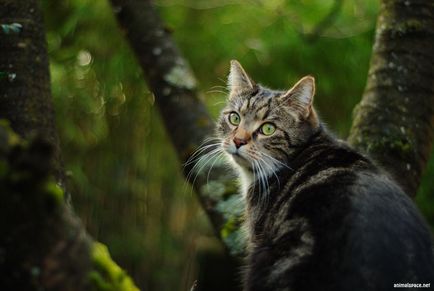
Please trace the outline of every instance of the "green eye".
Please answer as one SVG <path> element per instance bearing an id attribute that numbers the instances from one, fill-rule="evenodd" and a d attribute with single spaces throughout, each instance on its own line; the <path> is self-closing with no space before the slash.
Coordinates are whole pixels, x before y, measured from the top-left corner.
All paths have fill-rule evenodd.
<path id="1" fill-rule="evenodd" d="M 229 114 L 229 122 L 233 125 L 239 125 L 240 123 L 240 117 L 237 113 L 233 112 Z"/>
<path id="2" fill-rule="evenodd" d="M 261 133 L 267 136 L 269 136 L 273 134 L 275 132 L 276 128 L 274 124 L 270 123 L 265 123 L 261 126 L 260 131 Z"/>

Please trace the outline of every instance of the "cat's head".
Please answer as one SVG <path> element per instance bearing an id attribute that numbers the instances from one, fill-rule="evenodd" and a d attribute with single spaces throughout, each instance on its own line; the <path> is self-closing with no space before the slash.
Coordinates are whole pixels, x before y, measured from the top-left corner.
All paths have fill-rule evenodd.
<path id="1" fill-rule="evenodd" d="M 290 165 L 291 159 L 296 151 L 303 147 L 319 126 L 319 120 L 312 106 L 313 98 L 315 91 L 315 81 L 313 77 L 307 76 L 301 79 L 290 90 L 271 90 L 255 83 L 236 60 L 232 60 L 228 82 L 229 94 L 227 104 L 222 111 L 217 128 L 217 133 L 222 141 L 222 147 L 234 162 L 244 169 L 250 172 L 258 172 L 269 175 L 285 165 Z"/>

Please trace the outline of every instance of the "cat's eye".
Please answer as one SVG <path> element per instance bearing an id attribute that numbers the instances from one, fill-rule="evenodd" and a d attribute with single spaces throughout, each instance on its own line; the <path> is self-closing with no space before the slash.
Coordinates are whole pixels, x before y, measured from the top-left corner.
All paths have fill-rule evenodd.
<path id="1" fill-rule="evenodd" d="M 241 119 L 239 115 L 235 112 L 231 112 L 229 115 L 229 121 L 231 124 L 236 126 L 240 124 L 240 119 Z"/>
<path id="2" fill-rule="evenodd" d="M 260 132 L 264 135 L 268 136 L 273 135 L 276 129 L 275 125 L 271 123 L 264 123 L 260 128 Z"/>

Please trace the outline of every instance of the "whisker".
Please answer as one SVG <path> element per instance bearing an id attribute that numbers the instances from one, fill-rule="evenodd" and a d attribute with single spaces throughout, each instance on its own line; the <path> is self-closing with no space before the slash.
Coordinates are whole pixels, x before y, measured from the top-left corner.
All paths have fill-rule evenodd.
<path id="1" fill-rule="evenodd" d="M 221 139 L 219 138 L 213 137 L 209 137 L 204 140 L 190 156 L 187 160 L 183 165 L 184 167 L 194 162 L 194 159 L 207 149 L 208 149 L 213 146 L 217 146 L 221 144 Z M 211 144 L 209 143 L 213 141 L 218 141 L 218 142 Z"/>
<path id="2" fill-rule="evenodd" d="M 278 187 L 280 188 L 280 181 L 277 175 L 275 169 L 274 171 L 273 165 L 274 163 L 272 162 L 271 166 L 265 159 L 261 159 L 261 160 L 264 164 L 266 166 L 270 169 L 272 176 L 273 174 L 276 178 L 278 183 Z"/>
<path id="3" fill-rule="evenodd" d="M 226 100 L 222 100 L 224 101 L 219 101 L 212 104 L 214 106 L 222 104 L 225 104 L 226 102 Z"/>
<path id="4" fill-rule="evenodd" d="M 261 185 L 262 190 L 260 192 L 260 206 L 262 207 L 268 203 L 268 192 L 269 186 L 268 181 L 266 178 L 265 171 L 263 167 L 260 162 L 261 161 L 257 161 L 258 165 L 258 167 L 260 170 L 260 180 L 262 187 Z"/>
<path id="5" fill-rule="evenodd" d="M 263 152 L 258 152 L 262 155 L 268 158 L 274 162 L 291 170 L 293 171 L 295 170 L 286 164 L 267 154 Z"/>
<path id="6" fill-rule="evenodd" d="M 197 159 L 198 159 L 204 155 L 203 151 L 209 150 L 213 147 L 218 148 L 220 145 L 220 143 L 214 143 L 216 144 L 212 144 L 205 146 L 202 147 L 195 152 L 183 165 L 185 167 L 197 161 Z"/>
<path id="7" fill-rule="evenodd" d="M 208 170 L 207 179 L 207 183 L 208 185 L 211 170 L 212 170 L 215 164 L 218 160 L 222 159 L 224 154 L 222 150 L 221 150 L 215 154 L 214 162 L 211 165 L 210 169 Z"/>
<path id="8" fill-rule="evenodd" d="M 215 85 L 211 87 L 211 89 L 218 88 L 222 89 L 226 91 L 227 91 L 227 87 L 225 86 L 219 85 Z"/>
<path id="9" fill-rule="evenodd" d="M 216 149 L 213 149 L 209 152 L 205 154 L 200 155 L 198 158 L 194 159 L 195 160 L 191 162 L 195 162 L 194 166 L 191 168 L 186 178 L 188 182 L 190 179 L 191 175 L 202 162 L 205 159 L 219 150 L 219 148 L 214 148 Z"/>
<path id="10" fill-rule="evenodd" d="M 221 148 L 217 148 L 206 154 L 202 156 L 196 164 L 192 168 L 187 176 L 187 181 L 190 181 L 191 177 L 192 174 L 195 173 L 195 177 L 191 183 L 194 186 L 197 179 L 197 178 L 205 167 L 207 166 L 207 164 L 214 159 L 216 155 L 221 153 Z M 202 162 L 205 158 L 205 162 L 203 164 Z M 199 166 L 197 165 L 202 164 Z M 199 167 L 198 169 L 196 168 Z"/>
<path id="11" fill-rule="evenodd" d="M 219 93 L 225 95 L 227 95 L 227 92 L 226 92 L 219 90 L 209 90 L 205 92 L 206 94 Z"/>

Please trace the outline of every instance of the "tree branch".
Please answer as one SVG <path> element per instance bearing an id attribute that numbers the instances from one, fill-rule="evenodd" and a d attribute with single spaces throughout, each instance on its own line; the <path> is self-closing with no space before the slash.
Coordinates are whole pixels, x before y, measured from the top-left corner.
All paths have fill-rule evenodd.
<path id="1" fill-rule="evenodd" d="M 59 141 L 56 127 L 50 89 L 50 80 L 44 28 L 41 14 L 36 0 L 20 0 L 14 1 L 0 0 L 0 35 L 1 39 L 0 46 L 0 118 L 9 120 L 13 129 L 24 138 L 37 134 L 41 135 L 54 146 L 54 154 L 53 158 L 54 172 L 57 182 L 63 186 L 65 181 L 65 177 L 59 145 Z"/>
<path id="2" fill-rule="evenodd" d="M 429 158 L 433 138 L 434 126 L 434 2 L 419 0 L 383 0 L 378 20 L 375 41 L 367 83 L 362 100 L 355 110 L 353 125 L 350 133 L 349 140 L 355 147 L 366 152 L 392 174 L 410 196 L 416 195 L 422 173 Z"/>
<path id="3" fill-rule="evenodd" d="M 151 1 L 125 0 L 111 0 L 114 12 L 120 25 L 136 55 L 144 73 L 146 81 L 155 96 L 155 100 L 170 138 L 181 161 L 186 162 L 203 141 L 214 133 L 214 125 L 204 105 L 199 99 L 196 87 L 196 80 L 187 62 L 182 55 L 171 37 L 169 30 L 165 28 Z M 235 195 L 237 190 L 233 176 L 220 164 L 215 164 L 209 176 L 206 166 L 198 166 L 199 171 L 195 172 L 191 176 L 196 179 L 193 186 L 218 236 L 221 237 L 232 254 L 241 253 L 243 241 L 240 239 L 238 215 L 244 210 L 243 206 L 238 203 Z M 196 163 L 193 163 L 185 168 L 186 177 Z"/>

